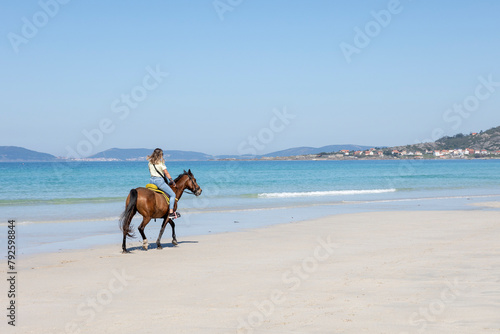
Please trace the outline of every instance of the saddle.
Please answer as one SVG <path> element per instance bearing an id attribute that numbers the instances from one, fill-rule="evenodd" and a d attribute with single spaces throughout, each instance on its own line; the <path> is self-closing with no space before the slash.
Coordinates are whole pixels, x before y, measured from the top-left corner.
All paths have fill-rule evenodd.
<path id="1" fill-rule="evenodd" d="M 161 194 L 164 196 L 167 202 L 168 205 L 170 201 L 170 200 L 167 194 L 158 188 L 156 185 L 152 184 L 147 184 L 146 187 L 148 189 Z M 178 199 L 176 198 L 175 200 L 177 201 Z"/>

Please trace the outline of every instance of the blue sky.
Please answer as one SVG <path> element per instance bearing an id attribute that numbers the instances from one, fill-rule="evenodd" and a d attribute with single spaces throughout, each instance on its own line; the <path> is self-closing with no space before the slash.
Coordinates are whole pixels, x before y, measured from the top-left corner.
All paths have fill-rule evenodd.
<path id="1" fill-rule="evenodd" d="M 483 130 L 500 125 L 500 19 L 500 1 L 426 1 L 422 0 L 360 1 L 251 0 L 131 1 L 28 0 L 3 2 L 0 14 L 1 81 L 0 86 L 0 145 L 20 146 L 61 156 L 93 154 L 111 148 L 156 148 L 199 151 L 211 154 L 238 154 L 251 149 L 260 154 L 297 146 L 321 146 L 333 144 L 351 144 L 386 146 L 409 144 L 446 135 Z"/>

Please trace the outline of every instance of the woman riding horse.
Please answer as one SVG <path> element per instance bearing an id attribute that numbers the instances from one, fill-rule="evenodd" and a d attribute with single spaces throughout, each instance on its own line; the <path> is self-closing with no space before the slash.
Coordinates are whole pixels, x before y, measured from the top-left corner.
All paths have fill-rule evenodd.
<path id="1" fill-rule="evenodd" d="M 147 251 L 149 243 L 143 230 L 152 218 L 163 218 L 162 226 L 156 243 L 158 249 L 162 249 L 161 242 L 161 238 L 167 223 L 171 224 L 172 230 L 172 244 L 177 245 L 175 230 L 175 224 L 169 214 L 171 209 L 163 195 L 141 186 L 140 188 L 132 189 L 129 194 L 126 201 L 126 207 L 120 218 L 120 227 L 123 232 L 123 240 L 122 247 L 123 253 L 127 253 L 126 244 L 126 238 L 134 236 L 132 230 L 131 222 L 134 215 L 138 212 L 144 217 L 138 229 L 143 239 L 143 248 Z M 173 210 L 177 210 L 177 204 L 186 189 L 190 191 L 193 195 L 199 196 L 202 191 L 190 169 L 177 177 L 173 183 L 172 188 L 175 195 L 171 197 L 170 204 L 174 202 Z"/>
<path id="2" fill-rule="evenodd" d="M 148 156 L 149 163 L 148 165 L 151 177 L 150 182 L 155 185 L 161 190 L 167 194 L 170 199 L 169 209 L 169 213 L 168 218 L 174 219 L 180 217 L 180 214 L 174 212 L 175 197 L 175 193 L 169 185 L 176 186 L 175 181 L 173 181 L 169 173 L 166 168 L 162 149 L 156 148 L 151 156 Z"/>

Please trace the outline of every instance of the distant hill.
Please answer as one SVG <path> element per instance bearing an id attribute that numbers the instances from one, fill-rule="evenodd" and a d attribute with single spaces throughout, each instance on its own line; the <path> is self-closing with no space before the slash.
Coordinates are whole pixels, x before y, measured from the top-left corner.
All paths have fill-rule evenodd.
<path id="1" fill-rule="evenodd" d="M 221 160 L 226 159 L 234 159 L 238 160 L 247 159 L 253 159 L 261 157 L 262 156 L 244 155 L 218 155 L 213 158 Z"/>
<path id="2" fill-rule="evenodd" d="M 27 162 L 32 161 L 55 161 L 59 159 L 52 155 L 35 151 L 20 147 L 12 146 L 0 146 L 0 161 L 4 162 L 23 161 Z"/>
<path id="3" fill-rule="evenodd" d="M 131 160 L 146 160 L 147 156 L 152 154 L 155 149 L 146 149 L 142 148 L 136 149 L 125 149 L 114 148 L 98 153 L 87 158 L 88 159 L 105 159 L 124 160 L 122 161 Z M 214 157 L 203 153 L 189 151 L 171 150 L 164 150 L 164 157 L 171 161 L 181 160 L 185 161 L 202 160 L 208 160 Z"/>
<path id="4" fill-rule="evenodd" d="M 417 150 L 441 150 L 464 149 L 468 148 L 477 150 L 484 149 L 491 151 L 495 151 L 500 150 L 500 126 L 484 131 L 467 135 L 460 133 L 454 136 L 446 136 L 441 138 L 434 142 L 432 142 L 402 146 L 398 146 L 391 148 L 398 150 L 404 149 Z"/>
<path id="5" fill-rule="evenodd" d="M 309 155 L 322 153 L 337 152 L 341 150 L 366 150 L 371 148 L 371 146 L 363 146 L 348 144 L 343 145 L 330 145 L 317 148 L 311 147 L 300 147 L 292 148 L 263 155 L 261 157 L 282 157 L 302 155 Z"/>
<path id="6" fill-rule="evenodd" d="M 439 149 L 455 149 L 460 148 L 483 149 L 494 151 L 500 150 L 500 126 L 493 128 L 486 131 L 474 134 L 466 135 L 462 134 L 458 134 L 452 137 L 447 136 L 439 139 L 435 142 Z"/>
<path id="7" fill-rule="evenodd" d="M 337 151 L 342 149 L 357 150 L 369 149 L 369 146 L 347 145 L 330 145 L 318 148 L 308 147 L 302 147 L 292 148 L 263 155 L 256 156 L 242 155 L 222 155 L 214 156 L 199 152 L 174 150 L 168 150 L 164 151 L 164 154 L 167 159 L 171 161 L 204 161 L 214 159 L 248 159 L 266 157 L 281 157 L 312 154 L 318 154 L 324 152 L 328 152 Z M 125 161 L 138 160 L 136 161 L 146 160 L 146 157 L 152 153 L 154 149 L 146 149 L 142 148 L 136 149 L 125 149 L 114 148 L 101 152 L 86 158 L 87 159 L 104 159 Z"/>
<path id="8" fill-rule="evenodd" d="M 464 149 L 469 148 L 477 150 L 481 149 L 485 149 L 489 151 L 500 151 L 500 126 L 482 132 L 468 134 L 470 135 L 460 134 L 451 137 L 447 136 L 439 139 L 435 142 L 424 143 L 386 148 L 385 150 L 441 150 Z M 203 161 L 215 159 L 234 159 L 271 158 L 276 157 L 276 158 L 325 153 L 337 152 L 341 150 L 358 151 L 368 150 L 372 146 L 365 146 L 346 144 L 344 145 L 330 145 L 317 148 L 311 147 L 297 147 L 274 152 L 259 156 L 237 155 L 224 155 L 214 156 L 199 152 L 190 151 L 170 150 L 164 151 L 166 158 L 171 161 Z M 45 153 L 33 151 L 25 148 L 13 146 L 0 146 L 0 162 L 43 161 L 60 161 L 64 159 Z M 146 157 L 152 153 L 154 149 L 125 149 L 113 148 L 85 158 L 92 160 L 103 160 L 136 161 L 146 160 Z"/>

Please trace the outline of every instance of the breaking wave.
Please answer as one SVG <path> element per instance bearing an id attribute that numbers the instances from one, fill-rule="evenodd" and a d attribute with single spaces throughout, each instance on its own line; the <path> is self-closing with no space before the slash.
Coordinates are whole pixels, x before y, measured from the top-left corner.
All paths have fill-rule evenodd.
<path id="1" fill-rule="evenodd" d="M 267 193 L 262 193 L 258 194 L 258 198 L 285 198 L 300 197 L 327 196 L 350 195 L 371 194 L 388 193 L 397 191 L 397 189 L 392 188 L 390 189 L 382 189 L 360 190 L 345 190 L 323 191 L 301 192 L 289 192 Z"/>

